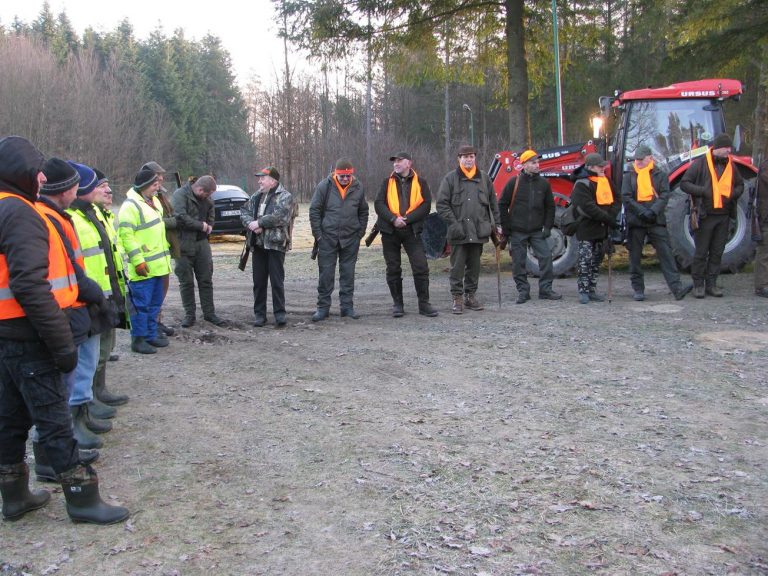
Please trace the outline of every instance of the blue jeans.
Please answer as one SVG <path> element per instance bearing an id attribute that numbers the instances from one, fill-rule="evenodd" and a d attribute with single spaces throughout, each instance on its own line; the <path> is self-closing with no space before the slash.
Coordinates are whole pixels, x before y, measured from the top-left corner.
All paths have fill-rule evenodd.
<path id="1" fill-rule="evenodd" d="M 20 463 L 24 460 L 27 437 L 31 426 L 36 426 L 40 442 L 44 447 L 55 472 L 60 473 L 71 469 L 79 464 L 77 444 L 72 435 L 72 423 L 67 401 L 67 391 L 64 381 L 47 348 L 41 342 L 25 342 L 0 339 L 0 465 L 11 465 Z"/>
<path id="2" fill-rule="evenodd" d="M 152 277 L 145 280 L 130 281 L 128 286 L 129 292 L 129 309 L 131 324 L 131 336 L 136 337 L 142 337 L 152 341 L 157 335 L 157 318 L 163 303 L 164 296 L 163 277 Z"/>
<path id="3" fill-rule="evenodd" d="M 100 342 L 101 336 L 98 334 L 90 337 L 78 346 L 78 360 L 76 368 L 71 372 L 64 375 L 65 380 L 69 394 L 69 406 L 77 406 L 93 400 L 92 382 L 98 365 L 100 350 Z"/>

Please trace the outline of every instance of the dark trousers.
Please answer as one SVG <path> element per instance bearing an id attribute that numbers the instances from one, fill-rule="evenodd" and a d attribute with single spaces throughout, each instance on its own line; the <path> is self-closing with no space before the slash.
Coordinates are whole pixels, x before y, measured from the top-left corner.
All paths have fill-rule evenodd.
<path id="1" fill-rule="evenodd" d="M 630 258 L 630 279 L 632 287 L 635 291 L 643 292 L 645 288 L 644 281 L 644 276 L 641 265 L 642 252 L 646 236 L 656 251 L 657 258 L 663 275 L 669 288 L 673 293 L 677 293 L 681 288 L 680 276 L 674 256 L 671 249 L 668 232 L 665 226 L 651 226 L 649 227 L 632 227 L 628 228 L 627 247 Z"/>
<path id="2" fill-rule="evenodd" d="M 321 238 L 318 248 L 318 257 L 317 257 L 319 272 L 317 308 L 328 310 L 331 305 L 331 298 L 335 285 L 335 273 L 337 260 L 339 265 L 339 295 L 340 309 L 345 310 L 353 308 L 355 270 L 359 249 L 359 240 L 343 247 L 340 242 Z"/>
<path id="3" fill-rule="evenodd" d="M 544 294 L 552 291 L 553 273 L 552 251 L 547 240 L 540 229 L 531 233 L 514 231 L 508 236 L 509 250 L 513 260 L 513 278 L 519 293 L 524 294 L 530 294 L 530 285 L 528 281 L 526 268 L 527 254 L 529 243 L 533 250 L 540 269 L 539 293 Z"/>
<path id="4" fill-rule="evenodd" d="M 691 274 L 695 284 L 700 285 L 705 282 L 714 283 L 719 273 L 722 256 L 728 239 L 729 223 L 729 218 L 727 214 L 709 214 L 700 220 L 699 227 L 694 233 L 695 252 L 691 268 Z"/>
<path id="5" fill-rule="evenodd" d="M 597 280 L 600 266 L 604 257 L 604 240 L 580 240 L 578 243 L 578 263 L 577 267 L 578 271 L 577 284 L 579 293 L 592 293 L 596 292 Z"/>
<path id="6" fill-rule="evenodd" d="M 273 313 L 277 321 L 285 319 L 286 312 L 285 308 L 284 281 L 285 276 L 284 267 L 285 253 L 278 250 L 267 250 L 256 245 L 252 250 L 252 269 L 254 304 L 254 315 L 257 320 L 266 320 L 267 312 L 267 286 L 269 281 L 271 288 Z"/>
<path id="7" fill-rule="evenodd" d="M 194 317 L 196 312 L 195 295 L 195 278 L 197 281 L 197 285 L 200 298 L 200 303 L 204 317 L 215 316 L 215 309 L 213 293 L 213 266 L 211 248 L 207 239 L 195 241 L 193 249 L 184 249 L 176 261 L 175 272 L 178 279 L 182 304 L 186 316 Z"/>
<path id="8" fill-rule="evenodd" d="M 77 444 L 72 435 L 72 425 L 66 387 L 62 375 L 56 367 L 49 351 L 41 342 L 24 342 L 0 339 L 0 465 L 18 464 L 24 460 L 26 444 L 30 427 L 35 424 L 40 441 L 56 474 L 72 469 L 79 464 Z"/>
<path id="9" fill-rule="evenodd" d="M 451 269 L 449 277 L 451 295 L 456 296 L 473 294 L 477 291 L 481 266 L 480 261 L 483 250 L 483 244 L 477 243 L 463 244 L 452 245 L 451 250 Z"/>
<path id="10" fill-rule="evenodd" d="M 411 226 L 402 229 L 396 229 L 392 234 L 386 233 L 381 234 L 383 254 L 386 266 L 386 279 L 394 300 L 402 303 L 402 281 L 401 248 L 405 250 L 410 263 L 415 288 L 420 302 L 429 302 L 429 270 L 423 244 L 421 238 L 414 233 Z"/>

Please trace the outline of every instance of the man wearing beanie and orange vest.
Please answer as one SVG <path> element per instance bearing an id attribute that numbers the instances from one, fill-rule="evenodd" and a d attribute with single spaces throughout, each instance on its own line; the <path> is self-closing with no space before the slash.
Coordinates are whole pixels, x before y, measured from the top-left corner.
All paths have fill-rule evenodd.
<path id="1" fill-rule="evenodd" d="M 72 431 L 72 423 L 67 404 L 67 392 L 61 373 L 73 371 L 77 363 L 77 352 L 66 312 L 78 299 L 78 287 L 73 266 L 61 238 L 51 222 L 42 215 L 34 205 L 40 186 L 47 181 L 42 169 L 44 162 L 42 154 L 25 138 L 12 136 L 0 139 L 0 390 L 0 489 L 3 517 L 14 521 L 48 503 L 51 495 L 45 490 L 29 491 L 29 470 L 25 460 L 25 447 L 30 427 L 36 425 L 40 442 L 63 489 L 68 514 L 73 521 L 108 524 L 125 520 L 130 513 L 124 508 L 105 504 L 99 496 L 97 475 L 89 465 L 83 465 Z"/>
<path id="2" fill-rule="evenodd" d="M 683 285 L 671 248 L 666 225 L 665 211 L 670 195 L 670 191 L 667 173 L 655 166 L 651 148 L 644 143 L 636 148 L 633 162 L 623 176 L 622 187 L 622 198 L 625 210 L 628 229 L 627 246 L 630 258 L 630 279 L 633 290 L 633 298 L 637 301 L 645 301 L 645 292 L 644 277 L 641 265 L 642 252 L 646 237 L 654 247 L 660 267 L 669 288 L 676 300 L 681 300 L 693 289 L 691 284 Z"/>
<path id="3" fill-rule="evenodd" d="M 369 210 L 362 185 L 354 175 L 354 167 L 348 159 L 339 159 L 336 163 L 334 171 L 326 178 L 319 182 L 314 191 L 309 210 L 309 217 L 313 236 L 318 246 L 317 256 L 319 272 L 317 310 L 312 317 L 313 322 L 325 320 L 329 316 L 337 259 L 339 264 L 339 296 L 341 317 L 359 318 L 353 304 L 355 268 L 359 250 L 360 241 L 365 234 L 368 220 Z"/>
<path id="4" fill-rule="evenodd" d="M 513 260 L 513 277 L 518 291 L 517 304 L 523 304 L 530 299 L 530 286 L 527 276 L 526 264 L 529 244 L 533 250 L 537 260 L 540 272 L 538 290 L 538 299 L 549 300 L 560 300 L 562 296 L 552 289 L 554 275 L 553 271 L 552 250 L 547 240 L 550 236 L 554 224 L 555 210 L 554 198 L 548 180 L 539 175 L 539 155 L 533 150 L 528 149 L 519 156 L 523 168 L 518 175 L 507 182 L 499 199 L 499 207 L 502 228 L 508 239 L 509 250 Z"/>
<path id="5" fill-rule="evenodd" d="M 159 330 L 157 319 L 164 299 L 164 279 L 170 272 L 170 254 L 166 238 L 161 206 L 154 198 L 160 188 L 161 184 L 155 172 L 148 168 L 143 168 L 136 175 L 133 186 L 122 205 L 118 217 L 118 232 L 122 246 L 128 258 L 128 270 L 131 332 L 132 338 L 131 350 L 143 354 L 155 354 L 157 347 L 169 346 L 168 338 Z"/>
<path id="6" fill-rule="evenodd" d="M 100 332 L 111 329 L 116 319 L 116 314 L 104 297 L 101 289 L 97 283 L 86 275 L 84 255 L 70 215 L 65 211 L 75 199 L 80 190 L 94 188 L 96 179 L 95 172 L 82 165 L 83 173 L 78 170 L 79 165 L 51 157 L 42 168 L 48 181 L 41 186 L 38 207 L 47 216 L 58 231 L 72 256 L 79 287 L 78 301 L 73 306 L 69 317 L 78 350 L 78 364 L 73 372 L 64 376 L 70 392 L 69 402 L 73 420 L 75 437 L 82 448 L 100 448 L 103 444 L 102 440 L 91 432 L 99 434 L 110 431 L 113 425 L 103 418 L 114 416 L 114 408 L 93 403 L 92 385 L 99 358 Z"/>
<path id="7" fill-rule="evenodd" d="M 381 234 L 383 254 L 386 265 L 386 279 L 393 299 L 392 316 L 397 318 L 404 316 L 403 287 L 401 261 L 401 248 L 405 249 L 410 263 L 417 296 L 419 313 L 432 318 L 439 314 L 429 301 L 429 269 L 421 237 L 424 219 L 429 215 L 431 208 L 431 193 L 428 183 L 412 169 L 412 157 L 406 152 L 400 152 L 390 158 L 394 169 L 389 178 L 385 179 L 374 202 L 375 210 L 378 216 L 377 227 Z"/>
<path id="8" fill-rule="evenodd" d="M 459 166 L 447 174 L 440 185 L 436 206 L 436 210 L 448 227 L 447 240 L 451 246 L 450 290 L 452 297 L 452 313 L 461 315 L 466 307 L 471 310 L 481 310 L 485 308 L 475 295 L 479 285 L 480 263 L 484 243 L 488 241 L 495 226 L 497 234 L 502 234 L 497 199 L 490 177 L 476 166 L 476 151 L 472 146 L 464 145 L 459 148 L 457 155 Z"/>
<path id="9" fill-rule="evenodd" d="M 735 217 L 738 200 L 744 189 L 743 178 L 731 158 L 732 142 L 728 134 L 722 133 L 715 137 L 710 148 L 705 155 L 694 161 L 683 176 L 680 186 L 683 192 L 688 193 L 699 206 L 699 216 L 698 229 L 693 231 L 695 250 L 691 270 L 694 286 L 694 297 L 703 299 L 706 295 L 722 297 L 723 293 L 716 284 L 720 269 L 721 260 L 728 238 L 730 218 Z"/>

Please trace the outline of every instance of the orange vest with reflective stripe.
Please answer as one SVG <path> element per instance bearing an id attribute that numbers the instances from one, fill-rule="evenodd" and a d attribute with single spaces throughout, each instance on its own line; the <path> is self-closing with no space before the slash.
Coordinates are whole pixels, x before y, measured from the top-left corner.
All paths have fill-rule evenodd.
<path id="1" fill-rule="evenodd" d="M 47 228 L 49 237 L 48 270 L 47 279 L 50 285 L 51 292 L 61 309 L 72 307 L 76 302 L 78 295 L 78 287 L 74 269 L 63 242 L 53 224 L 37 209 L 35 205 L 19 195 L 7 192 L 0 192 L 0 201 L 9 197 L 19 199 L 27 204 L 40 215 Z M 5 254 L 0 254 L 0 320 L 26 317 L 25 311 L 15 298 L 10 288 L 9 271 Z"/>
<path id="2" fill-rule="evenodd" d="M 730 154 L 728 157 L 728 161 L 724 170 L 720 177 L 718 178 L 713 161 L 711 149 L 706 152 L 706 160 L 712 184 L 712 192 L 713 208 L 720 209 L 723 207 L 722 197 L 730 198 L 732 189 L 733 169 Z"/>
<path id="3" fill-rule="evenodd" d="M 56 219 L 59 223 L 73 251 L 74 260 L 84 272 L 85 268 L 85 262 L 79 240 L 73 225 L 70 221 L 44 202 L 41 201 L 36 203 L 38 210 L 50 218 Z M 73 304 L 72 308 L 86 307 L 86 303 L 78 301 Z"/>

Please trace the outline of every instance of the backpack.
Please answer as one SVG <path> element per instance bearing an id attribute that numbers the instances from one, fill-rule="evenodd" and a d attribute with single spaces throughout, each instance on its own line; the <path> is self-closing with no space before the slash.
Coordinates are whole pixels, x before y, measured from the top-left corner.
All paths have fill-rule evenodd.
<path id="1" fill-rule="evenodd" d="M 581 221 L 582 217 L 580 212 L 575 205 L 570 203 L 560 216 L 559 227 L 566 236 L 573 236 L 577 231 Z"/>

